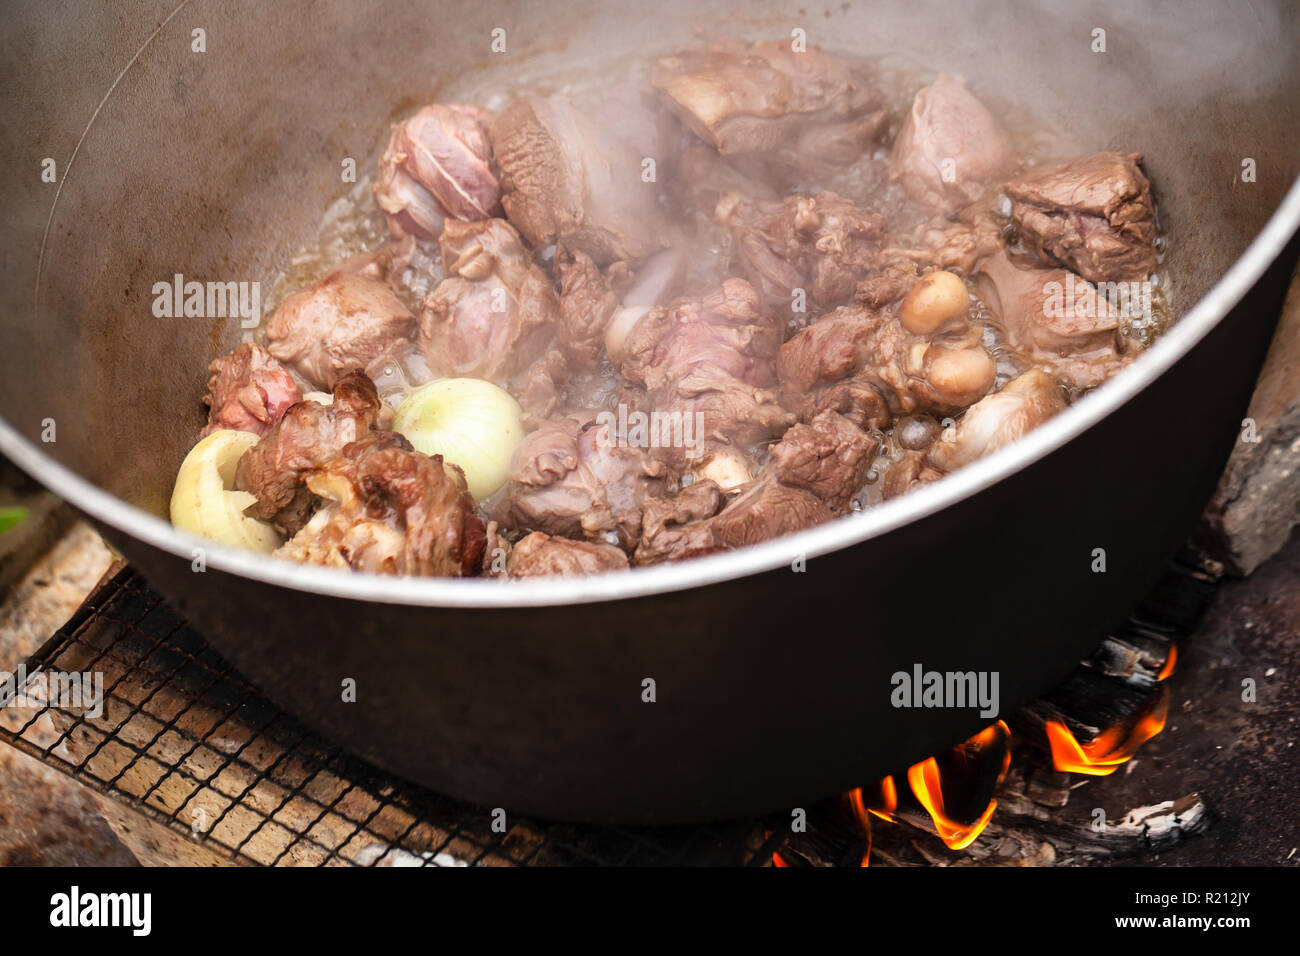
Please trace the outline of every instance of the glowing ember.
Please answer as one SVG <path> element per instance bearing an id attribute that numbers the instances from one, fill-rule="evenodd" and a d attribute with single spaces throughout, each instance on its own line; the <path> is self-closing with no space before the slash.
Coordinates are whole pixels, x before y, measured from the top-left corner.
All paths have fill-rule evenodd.
<path id="1" fill-rule="evenodd" d="M 1060 720 L 1047 720 L 1045 727 L 1055 768 L 1064 772 L 1074 772 L 1096 776 L 1108 775 L 1132 757 L 1140 746 L 1163 730 L 1166 722 L 1169 696 L 1168 687 L 1164 685 L 1159 699 L 1145 715 L 1126 733 L 1122 725 L 1109 728 L 1086 746 L 1080 745 L 1071 732 Z"/>

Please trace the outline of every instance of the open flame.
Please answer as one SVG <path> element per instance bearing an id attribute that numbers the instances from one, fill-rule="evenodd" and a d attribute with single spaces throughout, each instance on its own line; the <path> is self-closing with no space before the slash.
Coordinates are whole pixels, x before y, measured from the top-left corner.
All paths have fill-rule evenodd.
<path id="1" fill-rule="evenodd" d="M 912 765 L 906 772 L 907 789 L 902 795 L 893 774 L 842 796 L 849 813 L 867 835 L 867 847 L 861 866 L 868 866 L 871 844 L 871 816 L 890 822 L 918 821 L 922 811 L 929 816 L 933 828 L 949 849 L 960 850 L 970 845 L 985 829 L 998 805 L 992 794 L 1011 766 L 1010 729 L 1001 719 L 952 750 Z M 1139 748 L 1165 728 L 1170 695 L 1168 686 L 1161 683 L 1159 696 L 1146 713 L 1130 725 L 1124 721 L 1107 728 L 1086 745 L 1082 745 L 1059 717 L 1046 720 L 1045 731 L 1056 770 L 1096 776 L 1107 775 L 1132 758 Z M 1175 671 L 1178 650 L 1174 645 L 1156 677 L 1162 683 Z M 779 868 L 790 865 L 775 852 L 771 863 Z M 995 780 L 990 781 L 993 759 L 1000 759 Z M 982 809 L 974 812 L 985 793 L 991 794 Z M 960 807 L 963 800 L 976 806 Z"/>
<path id="2" fill-rule="evenodd" d="M 940 758 L 930 757 L 910 767 L 907 774 L 911 812 L 928 814 L 936 832 L 948 847 L 958 850 L 968 846 L 985 828 L 998 803 L 991 796 L 974 819 L 961 819 L 945 797 L 945 774 L 950 790 L 962 778 L 974 778 L 981 767 L 1001 750 L 996 776 L 989 787 L 989 793 L 1002 780 L 1010 766 L 1010 731 L 1005 721 L 997 721 Z M 893 823 L 899 820 L 900 794 L 894 776 L 886 776 L 872 785 L 851 791 L 846 796 L 854 815 L 864 827 L 869 827 L 871 815 Z"/>
<path id="3" fill-rule="evenodd" d="M 1128 729 L 1122 724 L 1109 727 L 1087 745 L 1081 745 L 1061 720 L 1049 719 L 1045 727 L 1055 768 L 1060 771 L 1097 776 L 1107 775 L 1129 760 L 1142 745 L 1164 729 L 1167 717 L 1169 697 L 1169 687 L 1162 685 L 1162 693 L 1151 709 Z"/>
<path id="4" fill-rule="evenodd" d="M 990 797 L 987 804 L 974 820 L 961 821 L 953 818 L 945 804 L 944 789 L 944 775 L 936 758 L 930 757 L 908 768 L 908 782 L 914 796 L 929 815 L 937 834 L 950 849 L 963 849 L 976 839 L 987 825 L 997 805 L 997 799 Z M 1002 780 L 1010 766 L 1009 729 L 1004 721 L 998 721 L 953 750 L 947 757 L 960 768 L 986 759 L 999 747 L 1004 748 L 1001 763 L 994 786 Z"/>
<path id="5" fill-rule="evenodd" d="M 1178 655 L 1176 644 L 1171 644 L 1169 648 L 1169 653 L 1167 658 L 1156 678 L 1159 681 L 1163 681 L 1174 673 Z"/>
<path id="6" fill-rule="evenodd" d="M 872 787 L 858 788 L 846 794 L 855 816 L 865 828 L 870 826 L 869 814 L 873 814 L 881 819 L 891 822 L 895 820 L 894 814 L 898 806 L 897 787 L 892 776 L 885 776 Z"/>

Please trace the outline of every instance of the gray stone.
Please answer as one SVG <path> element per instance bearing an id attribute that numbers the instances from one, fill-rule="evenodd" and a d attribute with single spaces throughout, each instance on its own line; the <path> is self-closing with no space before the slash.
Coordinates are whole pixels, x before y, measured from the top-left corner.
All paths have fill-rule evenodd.
<path id="1" fill-rule="evenodd" d="M 1280 322 L 1247 414 L 1253 425 L 1253 438 L 1245 425 L 1215 495 L 1204 514 L 1199 540 L 1209 553 L 1222 562 L 1229 573 L 1246 576 L 1284 545 L 1293 527 L 1300 523 L 1300 275 L 1290 285 Z"/>

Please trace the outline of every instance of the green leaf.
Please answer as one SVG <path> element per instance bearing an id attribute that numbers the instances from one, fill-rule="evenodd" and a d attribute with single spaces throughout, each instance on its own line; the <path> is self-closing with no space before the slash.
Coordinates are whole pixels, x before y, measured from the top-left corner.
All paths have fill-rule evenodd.
<path id="1" fill-rule="evenodd" d="M 0 534 L 7 532 L 22 522 L 28 516 L 28 510 L 23 507 L 9 507 L 5 508 L 0 508 Z"/>

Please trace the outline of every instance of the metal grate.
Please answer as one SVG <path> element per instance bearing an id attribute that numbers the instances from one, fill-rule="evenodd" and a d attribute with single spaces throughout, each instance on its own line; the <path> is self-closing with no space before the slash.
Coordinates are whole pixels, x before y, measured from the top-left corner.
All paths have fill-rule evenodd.
<path id="1" fill-rule="evenodd" d="M 27 687 L 23 701 L 0 700 L 0 739 L 236 862 L 257 865 L 767 865 L 788 834 L 755 820 L 692 827 L 644 828 L 560 824 L 506 817 L 504 832 L 494 831 L 491 811 L 451 800 L 384 773 L 307 730 L 259 694 L 129 568 L 122 568 L 99 586 L 73 618 L 24 664 Z M 59 675 L 102 674 L 102 706 L 87 708 L 76 687 Z"/>

